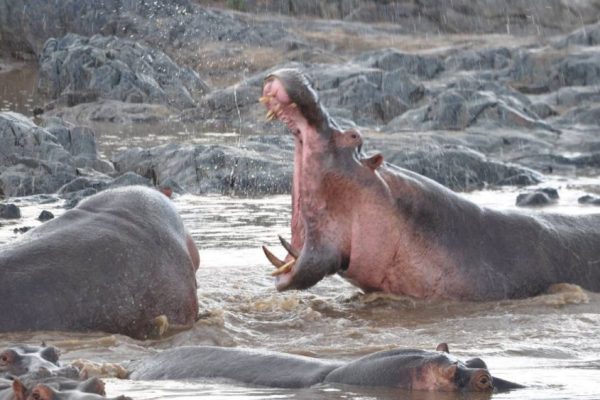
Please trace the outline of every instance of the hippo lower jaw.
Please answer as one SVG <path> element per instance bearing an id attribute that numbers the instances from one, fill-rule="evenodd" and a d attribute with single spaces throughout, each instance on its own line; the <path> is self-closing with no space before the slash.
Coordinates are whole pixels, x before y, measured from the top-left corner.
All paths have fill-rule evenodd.
<path id="1" fill-rule="evenodd" d="M 305 244 L 301 252 L 294 248 L 284 239 L 280 236 L 280 240 L 283 246 L 288 251 L 288 256 L 285 261 L 280 260 L 270 252 L 267 248 L 263 246 L 265 254 L 271 263 L 277 268 L 272 274 L 276 279 L 275 285 L 278 291 L 282 291 L 294 289 L 300 290 L 312 287 L 326 276 L 331 275 L 339 271 L 343 266 L 343 260 L 345 259 L 334 246 L 312 243 L 309 241 Z"/>

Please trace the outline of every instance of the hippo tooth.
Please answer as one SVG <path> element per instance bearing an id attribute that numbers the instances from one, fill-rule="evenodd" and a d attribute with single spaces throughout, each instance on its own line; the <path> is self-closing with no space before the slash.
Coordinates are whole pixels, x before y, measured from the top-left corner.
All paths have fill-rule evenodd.
<path id="1" fill-rule="evenodd" d="M 291 103 L 287 106 L 291 108 L 296 108 L 297 106 L 297 104 L 295 103 Z"/>
<path id="2" fill-rule="evenodd" d="M 292 260 L 282 266 L 271 273 L 271 276 L 276 276 L 289 272 L 293 267 L 296 261 L 295 259 Z"/>
<path id="3" fill-rule="evenodd" d="M 278 235 L 278 237 L 283 247 L 285 248 L 289 255 L 296 259 L 299 257 L 299 252 L 286 240 L 280 235 Z"/>
<path id="4" fill-rule="evenodd" d="M 273 110 L 269 110 L 267 113 L 266 117 L 267 121 L 271 121 L 277 118 Z"/>
<path id="5" fill-rule="evenodd" d="M 269 103 L 270 99 L 270 96 L 262 96 L 259 98 L 259 102 L 265 105 Z"/>
<path id="6" fill-rule="evenodd" d="M 266 246 L 262 246 L 263 251 L 268 260 L 270 261 L 272 265 L 278 268 L 284 265 L 286 263 L 285 262 L 277 258 Z"/>

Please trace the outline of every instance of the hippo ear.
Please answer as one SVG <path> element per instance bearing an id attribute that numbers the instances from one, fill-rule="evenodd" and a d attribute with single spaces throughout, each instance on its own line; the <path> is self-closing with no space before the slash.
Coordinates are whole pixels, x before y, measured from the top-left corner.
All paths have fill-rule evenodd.
<path id="1" fill-rule="evenodd" d="M 43 349 L 40 354 L 42 358 L 55 364 L 57 364 L 59 359 L 60 353 L 60 351 L 55 347 L 51 346 Z"/>
<path id="2" fill-rule="evenodd" d="M 384 160 L 383 155 L 380 153 L 376 153 L 376 154 L 366 158 L 361 158 L 361 162 L 366 166 L 373 170 L 377 169 L 383 162 Z"/>
<path id="3" fill-rule="evenodd" d="M 48 386 L 43 384 L 38 384 L 32 391 L 30 398 L 32 398 L 38 400 L 55 400 L 55 394 L 53 390 Z"/>
<path id="4" fill-rule="evenodd" d="M 26 398 L 26 388 L 20 380 L 16 378 L 15 377 L 12 384 L 12 388 L 15 400 L 25 400 Z"/>
<path id="5" fill-rule="evenodd" d="M 474 368 L 487 369 L 487 365 L 486 364 L 482 359 L 478 358 L 474 358 L 466 361 L 465 364 L 468 368 Z"/>
<path id="6" fill-rule="evenodd" d="M 105 389 L 105 385 L 103 381 L 96 377 L 93 377 L 83 382 L 78 385 L 78 389 L 83 392 L 101 395 L 102 396 L 106 396 Z"/>
<path id="7" fill-rule="evenodd" d="M 436 351 L 445 352 L 445 353 L 449 353 L 449 347 L 447 343 L 443 342 L 443 343 L 438 344 L 436 348 Z"/>

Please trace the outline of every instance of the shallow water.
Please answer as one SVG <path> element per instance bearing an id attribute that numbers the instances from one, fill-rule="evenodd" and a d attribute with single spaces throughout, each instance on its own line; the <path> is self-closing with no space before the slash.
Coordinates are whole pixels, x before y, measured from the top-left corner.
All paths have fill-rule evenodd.
<path id="1" fill-rule="evenodd" d="M 63 348 L 63 360 L 88 359 L 100 362 L 126 362 L 158 350 L 180 345 L 205 344 L 259 348 L 339 359 L 351 359 L 370 352 L 398 347 L 433 349 L 440 342 L 448 342 L 452 353 L 462 358 L 477 356 L 484 358 L 494 375 L 527 385 L 527 389 L 493 395 L 493 399 L 597 399 L 600 379 L 600 295 L 592 293 L 561 293 L 522 300 L 476 303 L 445 301 L 431 302 L 378 294 L 365 295 L 339 277 L 327 278 L 308 291 L 276 293 L 269 275 L 270 270 L 259 246 L 266 244 L 281 253 L 276 234 L 288 234 L 290 208 L 288 195 L 253 199 L 187 195 L 176 198 L 175 202 L 200 249 L 201 267 L 197 274 L 202 317 L 192 330 L 179 333 L 159 341 L 141 342 L 117 335 L 60 333 L 50 332 L 0 335 L 0 347 L 16 342 L 38 343 L 43 340 Z M 135 382 L 110 378 L 107 384 L 108 395 L 127 394 L 137 399 L 184 398 L 231 399 L 286 398 L 309 399 L 376 399 L 387 398 L 416 399 L 457 399 L 466 395 L 413 393 L 376 389 L 363 389 L 325 385 L 301 390 L 272 389 L 246 386 L 224 381 L 199 380 L 195 381 Z M 0 244 L 16 239 L 13 228 L 24 225 L 36 225 L 35 219 L 42 208 L 61 214 L 60 202 L 40 205 L 37 198 L 23 198 L 21 204 L 24 217 L 20 224 L 0 227 Z M 513 208 L 514 193 L 483 191 L 466 195 L 480 203 L 502 208 Z M 593 208 L 570 205 L 578 190 L 561 190 L 562 200 L 551 211 L 574 212 L 590 212 Z"/>

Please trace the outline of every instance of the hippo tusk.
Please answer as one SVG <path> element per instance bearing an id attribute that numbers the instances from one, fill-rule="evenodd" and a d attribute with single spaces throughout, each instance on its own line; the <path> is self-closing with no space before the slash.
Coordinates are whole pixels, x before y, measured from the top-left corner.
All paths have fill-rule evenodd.
<path id="1" fill-rule="evenodd" d="M 267 121 L 271 121 L 275 119 L 276 119 L 276 115 L 274 111 L 273 110 L 269 110 L 267 113 L 266 117 Z"/>
<path id="2" fill-rule="evenodd" d="M 266 246 L 262 246 L 263 251 L 265 255 L 271 264 L 277 268 L 279 268 L 286 264 L 285 263 L 285 262 L 277 258 Z"/>
<path id="3" fill-rule="evenodd" d="M 293 246 L 286 240 L 280 235 L 278 235 L 278 237 L 283 247 L 285 248 L 289 255 L 296 259 L 299 257 L 299 251 L 293 248 Z"/>
<path id="4" fill-rule="evenodd" d="M 292 259 L 292 260 L 285 264 L 280 267 L 271 273 L 271 276 L 276 276 L 289 272 L 293 267 L 296 262 L 296 259 Z"/>
<path id="5" fill-rule="evenodd" d="M 260 103 L 265 105 L 269 103 L 270 99 L 270 97 L 268 96 L 261 96 L 259 99 L 259 101 Z"/>

